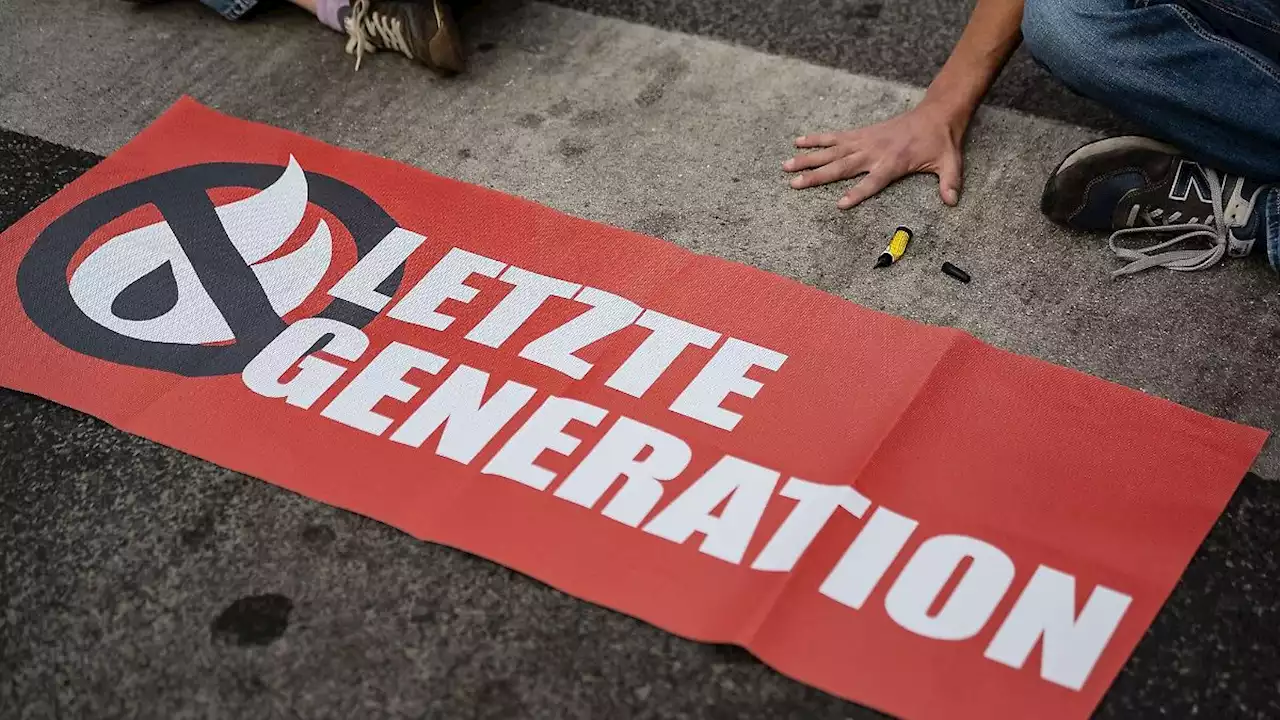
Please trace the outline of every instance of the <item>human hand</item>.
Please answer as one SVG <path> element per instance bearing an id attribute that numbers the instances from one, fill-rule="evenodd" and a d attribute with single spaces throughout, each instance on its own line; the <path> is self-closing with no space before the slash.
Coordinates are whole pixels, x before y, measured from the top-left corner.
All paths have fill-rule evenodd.
<path id="1" fill-rule="evenodd" d="M 926 172 L 938 175 L 940 196 L 946 205 L 957 205 L 962 182 L 963 164 L 961 145 L 964 132 L 964 124 L 955 122 L 953 116 L 926 103 L 893 118 L 864 128 L 799 137 L 794 141 L 798 148 L 821 148 L 813 152 L 799 154 L 783 163 L 783 170 L 790 172 L 809 171 L 793 177 L 790 183 L 793 188 L 800 189 L 864 175 L 836 204 L 841 209 L 852 208 L 906 175 Z"/>

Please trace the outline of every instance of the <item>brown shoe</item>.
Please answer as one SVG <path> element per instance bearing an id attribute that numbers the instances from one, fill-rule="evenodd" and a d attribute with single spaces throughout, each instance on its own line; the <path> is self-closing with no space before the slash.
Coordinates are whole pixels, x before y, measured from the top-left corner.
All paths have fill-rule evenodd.
<path id="1" fill-rule="evenodd" d="M 459 34 L 448 7 L 442 0 L 352 0 L 349 14 L 341 20 L 350 38 L 347 45 L 347 52 L 356 56 L 356 67 L 358 71 L 363 55 L 380 49 L 398 51 L 440 73 L 451 74 L 463 71 L 465 67 Z"/>

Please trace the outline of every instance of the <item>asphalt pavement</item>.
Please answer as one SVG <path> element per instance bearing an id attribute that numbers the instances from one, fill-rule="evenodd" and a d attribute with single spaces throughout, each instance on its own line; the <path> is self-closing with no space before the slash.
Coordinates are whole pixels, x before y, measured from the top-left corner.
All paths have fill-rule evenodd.
<path id="1" fill-rule="evenodd" d="M 1274 430 L 1280 426 L 1280 283 L 1264 262 L 1239 261 L 1197 274 L 1149 273 L 1117 283 L 1106 277 L 1114 262 L 1097 238 L 1066 233 L 1040 218 L 1035 203 L 1044 175 L 1074 146 L 1121 127 L 1107 112 L 1062 90 L 1028 59 L 1019 55 L 971 131 L 964 199 L 958 209 L 942 208 L 931 178 L 906 180 L 852 213 L 833 209 L 840 189 L 789 191 L 779 168 L 794 134 L 868 123 L 910 106 L 956 36 L 967 6 L 951 0 L 868 2 L 863 0 L 643 2 L 484 3 L 464 13 L 472 69 L 455 80 L 439 80 L 395 57 L 377 56 L 354 74 L 339 38 L 291 8 L 270 8 L 234 26 L 185 1 L 138 10 L 115 1 L 0 2 L 0 227 L 4 227 L 131 137 L 183 93 L 234 114 L 526 197 L 580 216 L 663 237 L 691 249 L 755 265 L 872 307 L 926 322 L 960 327 L 993 344 L 1098 375 L 1220 416 Z M 183 455 L 37 398 L 0 390 L 0 716 L 25 718 L 636 717 L 878 718 L 878 714 L 788 680 L 736 649 L 690 643 L 460 552 L 419 542 L 391 528 Z M 1100 718 L 1280 717 L 1280 605 L 1275 590 L 1280 574 L 1280 451 L 1270 443 L 1099 710 Z M 911 256 L 891 274 L 872 274 L 869 264 L 894 226 L 906 222 L 918 230 Z M 965 287 L 936 272 L 943 259 L 965 266 L 976 279 Z"/>

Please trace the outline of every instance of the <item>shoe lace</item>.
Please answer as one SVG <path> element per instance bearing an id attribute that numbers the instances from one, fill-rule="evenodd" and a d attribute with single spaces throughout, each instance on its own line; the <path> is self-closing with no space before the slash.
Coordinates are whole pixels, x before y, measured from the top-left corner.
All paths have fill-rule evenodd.
<path id="1" fill-rule="evenodd" d="M 355 55 L 356 59 L 355 67 L 358 72 L 364 53 L 376 53 L 380 42 L 382 48 L 400 51 L 411 58 L 413 57 L 408 41 L 404 34 L 401 20 L 376 11 L 372 9 L 372 0 L 352 0 L 351 13 L 346 22 L 346 27 L 349 38 L 346 47 L 346 53 Z"/>
<path id="2" fill-rule="evenodd" d="M 1135 204 L 1128 216 L 1128 227 L 1116 231 L 1109 237 L 1109 247 L 1117 257 L 1130 261 L 1127 265 L 1111 273 L 1114 278 L 1132 274 L 1157 266 L 1172 270 L 1186 272 L 1203 270 L 1217 264 L 1225 255 L 1230 244 L 1229 232 L 1225 218 L 1223 195 L 1224 181 L 1215 170 L 1203 168 L 1210 194 L 1211 215 L 1207 215 L 1202 222 L 1197 216 L 1180 223 L 1181 213 L 1176 211 L 1165 217 L 1161 208 L 1147 209 Z M 1120 245 L 1119 241 L 1127 237 L 1161 235 L 1169 233 L 1180 233 L 1171 239 L 1141 247 L 1131 248 Z M 1209 240 L 1210 247 L 1167 250 L 1197 238 Z M 1139 220 L 1145 221 L 1145 225 L 1134 225 Z"/>

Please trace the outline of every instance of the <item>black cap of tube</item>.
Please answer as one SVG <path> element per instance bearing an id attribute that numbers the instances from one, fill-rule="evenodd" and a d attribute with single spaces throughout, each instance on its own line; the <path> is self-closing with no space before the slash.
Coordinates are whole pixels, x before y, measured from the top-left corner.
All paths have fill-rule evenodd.
<path id="1" fill-rule="evenodd" d="M 954 265 L 949 262 L 944 262 L 941 268 L 943 273 L 963 283 L 969 283 L 971 279 L 970 275 L 965 271 Z"/>

